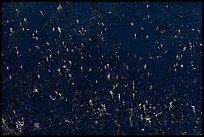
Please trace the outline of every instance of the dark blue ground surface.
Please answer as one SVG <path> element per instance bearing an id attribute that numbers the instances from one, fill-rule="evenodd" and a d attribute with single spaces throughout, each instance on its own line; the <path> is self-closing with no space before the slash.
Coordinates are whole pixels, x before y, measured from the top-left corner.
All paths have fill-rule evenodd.
<path id="1" fill-rule="evenodd" d="M 2 25 L 3 37 L 2 54 L 3 62 L 2 69 L 3 97 L 2 103 L 3 109 L 2 114 L 3 134 L 57 134 L 61 135 L 68 134 L 129 134 L 140 135 L 157 134 L 174 135 L 187 134 L 196 135 L 202 133 L 201 126 L 202 122 L 201 95 L 202 90 L 201 79 L 201 54 L 202 43 L 201 38 L 202 32 L 201 27 L 201 3 L 74 3 L 3 3 L 3 16 Z"/>

